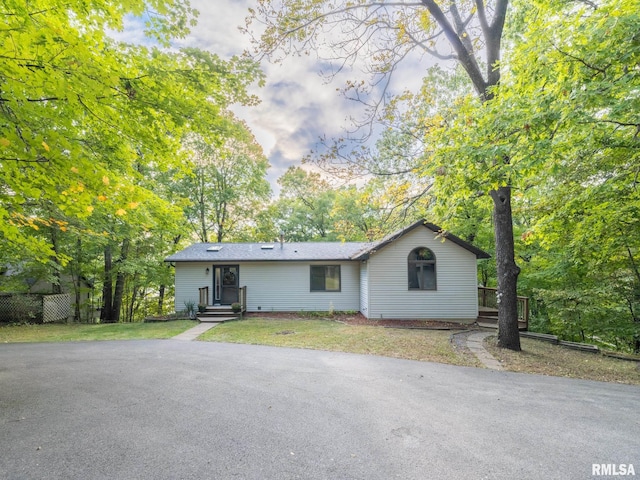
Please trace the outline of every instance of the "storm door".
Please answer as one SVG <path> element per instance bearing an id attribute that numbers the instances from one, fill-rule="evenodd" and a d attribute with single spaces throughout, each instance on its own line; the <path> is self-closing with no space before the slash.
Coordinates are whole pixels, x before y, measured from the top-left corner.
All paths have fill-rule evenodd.
<path id="1" fill-rule="evenodd" d="M 239 272 L 239 265 L 229 265 L 227 266 L 214 266 L 214 284 L 213 288 L 214 292 L 214 305 L 230 305 L 235 302 L 238 302 Z"/>

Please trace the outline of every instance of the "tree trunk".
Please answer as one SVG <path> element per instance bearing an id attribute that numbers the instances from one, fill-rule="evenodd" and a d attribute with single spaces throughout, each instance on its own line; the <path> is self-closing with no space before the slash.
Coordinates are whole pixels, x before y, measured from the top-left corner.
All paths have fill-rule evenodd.
<path id="1" fill-rule="evenodd" d="M 55 226 L 50 227 L 50 238 L 54 255 L 50 258 L 53 265 L 53 269 L 52 294 L 59 294 L 63 293 L 62 289 L 61 280 L 61 271 L 62 267 L 59 260 L 59 250 L 58 233 Z"/>
<path id="2" fill-rule="evenodd" d="M 126 321 L 133 322 L 134 313 L 135 309 L 135 305 L 140 287 L 137 284 L 137 279 L 134 278 L 134 284 L 132 289 L 131 300 L 128 307 L 127 317 Z"/>
<path id="3" fill-rule="evenodd" d="M 73 261 L 70 264 L 70 268 L 72 283 L 74 290 L 75 299 L 74 318 L 74 322 L 79 322 L 82 320 L 81 315 L 81 281 L 82 277 L 81 273 L 82 253 L 82 245 L 81 240 L 79 237 L 76 242 L 76 250 Z"/>
<path id="4" fill-rule="evenodd" d="M 202 242 L 207 243 L 208 241 L 208 237 L 206 215 L 205 194 L 205 190 L 204 173 L 203 169 L 198 169 L 197 174 L 199 175 L 198 182 L 198 208 L 200 224 L 200 237 Z"/>
<path id="5" fill-rule="evenodd" d="M 511 196 L 511 188 L 506 186 L 491 191 L 490 194 L 494 202 L 494 226 L 496 249 L 498 315 L 498 346 L 516 351 L 521 351 L 518 323 L 517 300 L 517 279 L 521 269 L 515 263 L 513 230 L 512 213 L 510 200 Z"/>
<path id="6" fill-rule="evenodd" d="M 121 312 L 125 286 L 126 275 L 119 268 L 116 278 L 115 292 L 114 293 L 112 311 L 112 322 L 116 323 L 120 321 Z M 118 261 L 119 264 L 127 260 L 129 245 L 129 240 L 124 238 L 120 257 Z"/>
<path id="7" fill-rule="evenodd" d="M 162 315 L 163 311 L 163 306 L 166 286 L 163 284 L 159 286 L 158 303 L 158 315 Z"/>
<path id="8" fill-rule="evenodd" d="M 103 291 L 102 307 L 100 317 L 101 323 L 112 323 L 113 284 L 112 281 L 112 266 L 111 245 L 106 245 L 104 252 L 104 268 Z"/>

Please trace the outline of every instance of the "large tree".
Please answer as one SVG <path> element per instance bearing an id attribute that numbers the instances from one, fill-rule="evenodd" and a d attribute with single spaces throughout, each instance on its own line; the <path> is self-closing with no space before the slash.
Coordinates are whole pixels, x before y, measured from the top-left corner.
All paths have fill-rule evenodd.
<path id="1" fill-rule="evenodd" d="M 192 203 L 185 208 L 187 220 L 192 230 L 201 242 L 221 242 L 239 234 L 248 224 L 252 224 L 255 215 L 269 199 L 271 191 L 266 175 L 269 165 L 260 147 L 249 133 L 239 126 L 238 132 L 219 145 L 212 144 L 211 139 L 203 136 L 190 135 L 184 143 L 187 155 L 193 170 L 180 181 L 179 192 Z"/>
<path id="2" fill-rule="evenodd" d="M 2 261 L 15 264 L 35 260 L 49 265 L 54 274 L 76 255 L 78 245 L 103 259 L 103 321 L 117 321 L 124 308 L 124 294 L 129 278 L 134 286 L 143 280 L 135 274 L 143 271 L 137 257 L 162 239 L 173 246 L 181 213 L 158 182 L 168 170 L 184 168 L 180 142 L 187 132 L 205 133 L 221 143 L 237 122 L 226 108 L 233 102 L 253 103 L 254 99 L 246 93 L 246 86 L 260 76 L 254 61 L 236 58 L 224 61 L 212 53 L 193 49 L 176 50 L 167 48 L 172 38 L 184 36 L 195 17 L 186 0 L 55 1 L 47 0 L 21 1 L 7 0 L 0 13 L 6 27 L 0 30 L 1 55 L 0 74 L 0 237 L 3 244 Z M 122 29 L 125 18 L 140 22 L 145 18 L 147 45 L 128 45 L 113 38 L 112 31 Z"/>
<path id="3" fill-rule="evenodd" d="M 379 115 L 389 80 L 405 58 L 415 53 L 431 56 L 437 59 L 457 61 L 464 70 L 481 102 L 490 101 L 500 80 L 501 44 L 509 0 L 441 1 L 430 0 L 395 2 L 360 0 L 353 1 L 287 0 L 260 0 L 250 19 L 267 24 L 257 44 L 258 53 L 276 60 L 279 53 L 306 53 L 313 51 L 323 58 L 332 61 L 337 72 L 358 62 L 365 62 L 367 71 L 371 74 L 369 84 L 353 81 L 347 86 L 346 94 L 368 105 L 369 120 L 373 121 Z M 511 202 L 511 185 L 508 177 L 496 168 L 496 181 L 486 189 L 493 201 L 499 304 L 499 346 L 520 351 L 517 315 L 517 280 L 520 269 L 515 262 Z M 500 158 L 499 163 L 508 166 L 510 158 Z M 369 95 L 373 88 L 374 96 Z"/>
<path id="4" fill-rule="evenodd" d="M 523 39 L 509 56 L 510 71 L 506 77 L 499 100 L 486 122 L 507 117 L 513 154 L 517 157 L 517 167 L 523 177 L 529 171 L 530 182 L 531 226 L 524 234 L 528 244 L 538 249 L 530 268 L 538 286 L 537 296 L 544 301 L 552 329 L 565 337 L 577 340 L 589 339 L 640 352 L 640 190 L 637 185 L 640 172 L 640 74 L 640 46 L 638 2 L 633 0 L 605 0 L 589 3 L 548 0 L 535 3 L 529 11 L 527 28 L 522 31 Z M 545 169 L 539 169 L 531 159 L 544 160 Z"/>
<path id="5" fill-rule="evenodd" d="M 514 21 L 520 28 L 513 32 L 518 39 L 504 60 L 509 67 L 495 99 L 485 104 L 469 97 L 432 116 L 425 136 L 432 149 L 424 154 L 435 175 L 435 192 L 444 203 L 451 198 L 459 214 L 459 198 L 474 198 L 485 184 L 497 181 L 494 172 L 506 157 L 510 162 L 501 169 L 513 182 L 516 217 L 514 224 L 520 229 L 517 253 L 525 265 L 525 284 L 536 300 L 536 315 L 546 322 L 545 326 L 568 339 L 601 341 L 622 348 L 639 349 L 640 278 L 638 232 L 638 156 L 640 151 L 638 105 L 640 43 L 637 34 L 638 14 L 636 1 L 605 0 L 593 3 L 545 0 L 526 4 Z"/>

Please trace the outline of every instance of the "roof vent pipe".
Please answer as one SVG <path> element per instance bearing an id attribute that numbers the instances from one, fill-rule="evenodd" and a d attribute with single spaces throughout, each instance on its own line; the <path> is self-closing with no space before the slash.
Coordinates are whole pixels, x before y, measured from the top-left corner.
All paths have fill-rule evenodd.
<path id="1" fill-rule="evenodd" d="M 279 236 L 279 238 L 281 249 L 283 249 L 284 237 L 284 232 L 282 231 L 280 231 Z"/>

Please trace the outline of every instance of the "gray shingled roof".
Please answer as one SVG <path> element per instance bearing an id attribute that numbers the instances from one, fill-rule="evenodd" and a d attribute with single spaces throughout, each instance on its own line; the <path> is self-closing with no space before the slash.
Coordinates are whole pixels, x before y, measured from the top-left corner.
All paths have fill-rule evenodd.
<path id="1" fill-rule="evenodd" d="M 361 260 L 367 259 L 371 253 L 382 248 L 403 236 L 417 227 L 423 226 L 435 233 L 440 235 L 447 240 L 451 241 L 456 244 L 476 255 L 477 259 L 487 259 L 492 257 L 488 253 L 463 240 L 449 232 L 434 224 L 427 222 L 424 220 L 420 220 L 405 228 L 389 235 L 385 237 L 381 240 L 368 245 L 366 249 L 354 257 L 354 259 Z"/>
<path id="2" fill-rule="evenodd" d="M 441 228 L 425 221 L 421 220 L 376 242 L 333 242 L 265 243 L 198 243 L 191 246 L 166 258 L 165 262 L 194 262 L 203 261 L 212 262 L 290 261 L 326 261 L 363 260 L 368 258 L 370 254 L 384 247 L 419 226 L 423 226 L 475 254 L 477 258 L 490 258 L 489 254 L 466 242 L 448 232 L 443 232 Z M 262 248 L 267 245 L 273 248 Z"/>
<path id="3" fill-rule="evenodd" d="M 198 243 L 191 246 L 166 258 L 165 261 L 172 262 L 213 261 L 220 262 L 271 261 L 293 261 L 297 260 L 308 261 L 318 260 L 323 261 L 332 260 L 330 261 L 351 260 L 353 256 L 365 249 L 371 244 L 359 242 L 317 242 L 283 243 L 275 242 L 273 243 Z M 210 247 L 220 247 L 219 251 L 209 251 Z M 268 244 L 273 247 L 269 249 L 261 248 Z"/>

